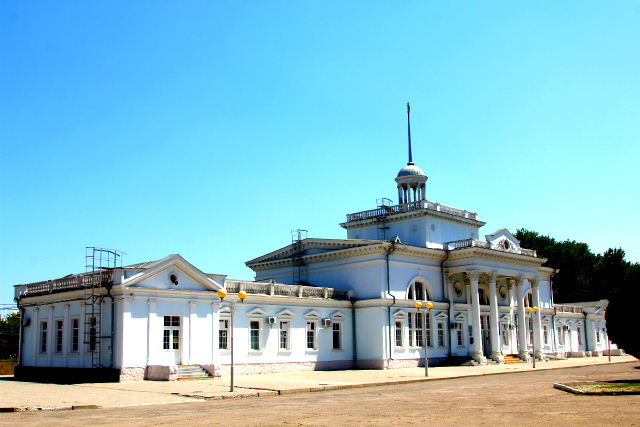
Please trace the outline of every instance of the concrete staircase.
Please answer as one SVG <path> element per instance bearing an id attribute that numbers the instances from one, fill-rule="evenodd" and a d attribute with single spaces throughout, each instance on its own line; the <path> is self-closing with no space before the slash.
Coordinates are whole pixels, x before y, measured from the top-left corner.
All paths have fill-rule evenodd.
<path id="1" fill-rule="evenodd" d="M 525 361 L 521 359 L 516 355 L 510 355 L 506 354 L 504 355 L 505 363 L 507 364 L 522 363 L 526 363 Z"/>
<path id="2" fill-rule="evenodd" d="M 186 380 L 197 379 L 214 378 L 199 365 L 178 365 L 178 380 Z"/>

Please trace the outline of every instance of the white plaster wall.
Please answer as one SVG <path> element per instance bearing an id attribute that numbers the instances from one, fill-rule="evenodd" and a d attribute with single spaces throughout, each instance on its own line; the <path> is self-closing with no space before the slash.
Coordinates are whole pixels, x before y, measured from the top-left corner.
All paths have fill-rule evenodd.
<path id="1" fill-rule="evenodd" d="M 357 355 L 358 359 L 385 359 L 389 357 L 388 342 L 388 312 L 386 307 L 375 307 L 371 308 L 359 308 L 356 313 L 357 343 Z"/>

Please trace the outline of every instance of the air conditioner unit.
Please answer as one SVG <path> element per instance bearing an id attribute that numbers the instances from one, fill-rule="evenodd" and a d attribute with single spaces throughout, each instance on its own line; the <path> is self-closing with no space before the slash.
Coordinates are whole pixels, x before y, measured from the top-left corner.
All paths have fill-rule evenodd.
<path id="1" fill-rule="evenodd" d="M 329 327 L 333 324 L 332 323 L 331 319 L 322 319 L 322 323 L 321 323 L 323 327 Z"/>
<path id="2" fill-rule="evenodd" d="M 22 320 L 22 325 L 25 326 L 25 327 L 30 325 L 30 318 L 26 317 L 25 316 Z"/>
<path id="3" fill-rule="evenodd" d="M 569 331 L 570 329 L 570 327 L 568 326 L 563 326 L 563 330 L 565 331 Z"/>
<path id="4" fill-rule="evenodd" d="M 276 324 L 277 320 L 276 317 L 268 317 L 267 320 L 267 324 L 270 325 Z"/>

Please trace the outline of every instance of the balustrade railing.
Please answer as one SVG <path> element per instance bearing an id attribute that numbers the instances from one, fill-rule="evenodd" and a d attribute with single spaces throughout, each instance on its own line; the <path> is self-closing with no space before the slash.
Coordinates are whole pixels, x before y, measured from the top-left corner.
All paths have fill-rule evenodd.
<path id="1" fill-rule="evenodd" d="M 581 306 L 565 305 L 555 305 L 556 312 L 559 313 L 571 313 L 582 314 L 583 312 L 583 307 Z"/>
<path id="2" fill-rule="evenodd" d="M 225 283 L 225 289 L 230 293 L 236 293 L 243 291 L 250 294 L 274 295 L 292 297 L 323 298 L 338 299 L 348 299 L 348 290 L 337 289 L 321 287 L 298 285 L 277 284 L 273 283 L 227 280 Z"/>
<path id="3" fill-rule="evenodd" d="M 87 288 L 88 287 L 100 286 L 113 281 L 113 271 L 104 271 L 92 274 L 75 275 L 53 280 L 32 283 L 27 285 L 27 293 L 31 295 L 56 292 L 70 290 Z"/>
<path id="4" fill-rule="evenodd" d="M 426 209 L 445 213 L 451 215 L 473 220 L 477 220 L 477 214 L 449 206 L 424 200 L 421 200 L 392 206 L 387 206 L 351 214 L 347 214 L 347 222 L 358 221 L 395 213 L 409 212 L 415 210 Z"/>

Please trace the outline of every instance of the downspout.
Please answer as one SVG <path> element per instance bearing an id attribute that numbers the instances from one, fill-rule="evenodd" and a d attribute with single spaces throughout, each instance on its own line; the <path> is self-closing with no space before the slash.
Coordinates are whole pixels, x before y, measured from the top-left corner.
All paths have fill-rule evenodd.
<path id="1" fill-rule="evenodd" d="M 23 333 L 24 323 L 24 315 L 25 311 L 23 307 L 20 306 L 20 301 L 21 297 L 14 299 L 20 311 L 20 318 L 19 339 L 19 343 L 18 362 L 18 366 L 22 366 L 23 345 L 24 331 Z"/>
<path id="2" fill-rule="evenodd" d="M 356 320 L 355 303 L 355 299 L 356 298 L 352 297 L 350 299 L 352 311 L 352 326 L 353 348 L 353 358 L 354 364 L 357 360 L 356 331 Z"/>
<path id="3" fill-rule="evenodd" d="M 391 316 L 391 307 L 396 304 L 396 297 L 390 293 L 390 265 L 389 257 L 391 253 L 395 251 L 395 242 L 393 241 L 391 242 L 392 246 L 391 249 L 387 251 L 386 258 L 387 282 L 387 295 L 393 298 L 393 302 L 388 306 L 388 320 L 389 328 L 388 326 L 389 348 L 389 360 L 393 360 L 392 353 L 392 332 L 391 321 L 392 323 Z"/>
<path id="4" fill-rule="evenodd" d="M 115 331 L 114 332 L 115 324 L 115 311 L 114 313 L 115 305 L 115 301 L 113 296 L 111 293 L 111 289 L 114 283 L 111 283 L 105 286 L 107 291 L 107 295 L 111 300 L 111 326 L 110 337 L 111 335 L 110 342 L 110 368 L 114 368 L 114 349 L 115 345 L 114 341 Z"/>
<path id="5" fill-rule="evenodd" d="M 557 341 L 555 336 L 556 330 L 555 318 L 556 310 L 553 294 L 553 283 L 552 279 L 555 274 L 556 274 L 557 270 L 553 270 L 555 271 L 550 275 L 550 283 L 551 299 L 551 303 L 554 308 L 554 313 L 552 316 L 552 321 L 551 326 L 552 330 L 550 332 L 553 340 L 555 352 L 557 353 L 558 351 Z M 585 328 L 586 330 L 586 325 Z"/>

